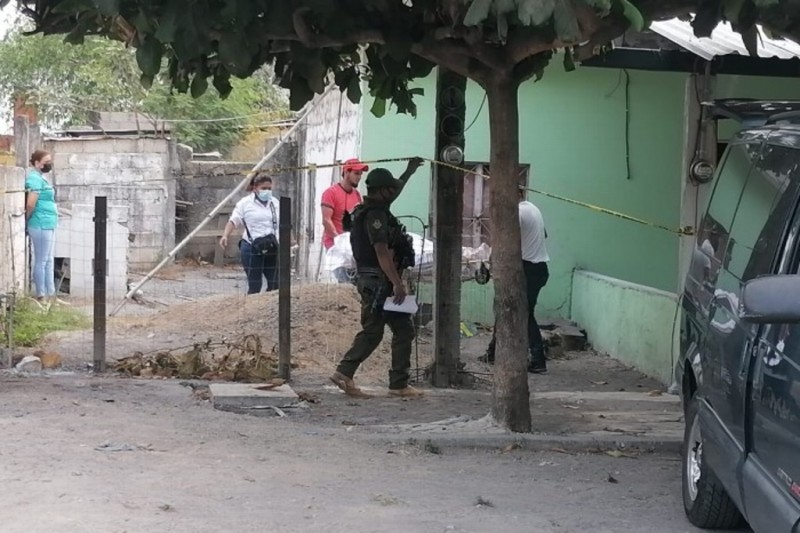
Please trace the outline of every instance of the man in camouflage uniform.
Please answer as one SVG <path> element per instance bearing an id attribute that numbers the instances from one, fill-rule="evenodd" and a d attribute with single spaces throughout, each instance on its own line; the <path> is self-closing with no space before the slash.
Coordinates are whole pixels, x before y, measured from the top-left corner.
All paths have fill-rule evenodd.
<path id="1" fill-rule="evenodd" d="M 351 347 L 341 360 L 336 371 L 331 377 L 331 381 L 347 394 L 354 397 L 368 397 L 354 384 L 353 377 L 358 368 L 380 344 L 387 324 L 392 332 L 392 362 L 389 374 L 389 395 L 403 397 L 421 396 L 421 392 L 408 385 L 412 344 L 415 333 L 411 314 L 384 311 L 383 306 L 387 297 L 391 297 L 395 303 L 401 304 L 407 295 L 401 276 L 403 269 L 413 264 L 414 254 L 403 228 L 389 210 L 391 204 L 401 192 L 407 181 L 422 163 L 421 159 L 415 158 L 409 161 L 406 171 L 397 180 L 386 168 L 373 169 L 366 178 L 367 194 L 363 202 L 352 214 L 351 242 L 357 267 L 357 286 L 362 302 L 361 322 L 362 330 L 356 336 Z"/>

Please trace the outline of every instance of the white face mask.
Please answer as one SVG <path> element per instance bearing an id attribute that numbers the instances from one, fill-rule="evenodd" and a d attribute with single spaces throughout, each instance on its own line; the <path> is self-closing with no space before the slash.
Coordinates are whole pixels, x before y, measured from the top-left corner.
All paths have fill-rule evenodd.
<path id="1" fill-rule="evenodd" d="M 259 200 L 263 202 L 267 202 L 271 200 L 272 198 L 272 191 L 270 190 L 258 190 L 256 193 Z"/>

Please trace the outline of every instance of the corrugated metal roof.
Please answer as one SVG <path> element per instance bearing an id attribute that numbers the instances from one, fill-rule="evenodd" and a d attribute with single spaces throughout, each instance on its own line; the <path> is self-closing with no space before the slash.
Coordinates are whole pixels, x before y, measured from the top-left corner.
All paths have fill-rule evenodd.
<path id="1" fill-rule="evenodd" d="M 696 38 L 690 22 L 677 19 L 651 22 L 650 29 L 655 32 L 706 60 L 710 61 L 716 56 L 735 54 L 749 56 L 740 34 L 733 30 L 730 24 L 726 22 L 721 23 L 714 29 L 710 38 Z M 770 38 L 765 35 L 762 27 L 758 26 L 760 37 L 758 41 L 758 57 L 787 59 L 800 57 L 800 44 L 790 40 L 779 40 Z"/>

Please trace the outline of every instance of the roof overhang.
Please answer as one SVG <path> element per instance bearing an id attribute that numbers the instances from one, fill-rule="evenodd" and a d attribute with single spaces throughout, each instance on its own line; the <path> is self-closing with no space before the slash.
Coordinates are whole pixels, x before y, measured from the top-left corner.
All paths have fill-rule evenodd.
<path id="1" fill-rule="evenodd" d="M 640 34 L 627 34 L 613 43 L 613 49 L 602 54 L 582 61 L 582 66 L 595 67 L 695 73 L 704 71 L 703 63 L 708 62 L 710 74 L 718 74 L 782 77 L 800 77 L 800 45 L 792 41 L 770 38 L 759 26 L 758 57 L 750 57 L 740 35 L 726 23 L 719 24 L 708 38 L 696 38 L 690 22 L 676 18 L 652 23 L 648 31 Z"/>

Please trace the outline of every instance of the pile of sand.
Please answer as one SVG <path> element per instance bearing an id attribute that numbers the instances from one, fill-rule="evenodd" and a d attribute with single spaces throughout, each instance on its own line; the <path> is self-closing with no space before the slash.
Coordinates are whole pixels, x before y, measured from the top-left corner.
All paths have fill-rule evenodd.
<path id="1" fill-rule="evenodd" d="M 214 296 L 187 303 L 171 306 L 158 314 L 141 317 L 120 317 L 112 319 L 110 327 L 117 330 L 124 329 L 128 335 L 139 330 L 144 339 L 154 333 L 157 340 L 159 333 L 185 331 L 188 336 L 199 342 L 209 339 L 235 339 L 248 335 L 258 335 L 267 351 L 272 345 L 277 353 L 278 331 L 278 292 L 271 292 L 251 296 L 237 295 Z M 354 336 L 360 329 L 361 304 L 356 289 L 350 285 L 327 284 L 314 284 L 292 288 L 291 309 L 291 335 L 293 363 L 297 363 L 300 368 L 329 372 L 350 346 Z M 361 375 L 385 379 L 390 365 L 390 333 L 388 329 L 381 345 L 360 370 Z M 422 367 L 430 362 L 429 344 L 420 344 L 420 361 Z"/>

